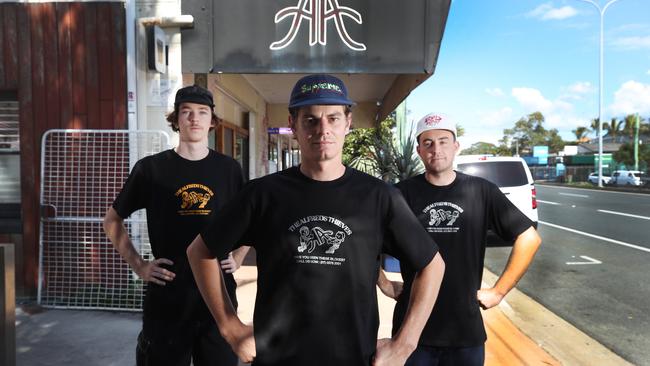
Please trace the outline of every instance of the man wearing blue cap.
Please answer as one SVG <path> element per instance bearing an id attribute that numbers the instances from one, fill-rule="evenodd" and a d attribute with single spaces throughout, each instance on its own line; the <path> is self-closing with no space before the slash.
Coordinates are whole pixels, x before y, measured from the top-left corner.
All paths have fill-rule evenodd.
<path id="1" fill-rule="evenodd" d="M 186 248 L 212 215 L 243 187 L 242 169 L 235 160 L 208 148 L 208 134 L 215 126 L 218 120 L 213 110 L 214 104 L 211 92 L 195 85 L 182 88 L 176 94 L 174 109 L 167 117 L 172 129 L 179 133 L 179 147 L 144 158 L 137 162 L 119 194 L 103 220 L 105 232 L 120 254 L 140 277 L 148 283 L 143 308 L 143 328 L 138 338 L 136 356 L 137 366 L 161 365 L 184 366 L 231 365 L 237 365 L 237 357 L 221 336 L 196 286 L 185 253 Z M 134 249 L 123 220 L 141 208 L 146 209 L 148 229 L 154 260 L 147 261 Z M 236 305 L 236 284 L 231 273 L 236 270 L 248 247 L 242 247 L 235 255 L 227 253 L 220 257 L 224 269 L 227 273 L 224 277 L 228 292 Z"/>
<path id="2" fill-rule="evenodd" d="M 330 75 L 310 75 L 299 80 L 292 91 L 289 106 L 289 124 L 300 147 L 302 161 L 300 165 L 250 182 L 215 218 L 190 246 L 187 252 L 198 286 L 224 337 L 244 362 L 253 361 L 253 365 L 402 365 L 415 347 L 423 326 L 433 306 L 444 270 L 444 264 L 433 241 L 420 225 L 397 190 L 381 181 L 342 164 L 342 147 L 352 121 L 351 108 L 353 104 L 342 81 Z M 417 272 L 406 321 L 391 340 L 377 340 L 378 318 L 376 284 L 381 253 L 389 253 L 409 263 Z M 242 323 L 231 306 L 223 287 L 218 263 L 210 259 L 226 254 L 241 242 L 251 243 L 257 251 L 258 285 L 253 328 Z"/>

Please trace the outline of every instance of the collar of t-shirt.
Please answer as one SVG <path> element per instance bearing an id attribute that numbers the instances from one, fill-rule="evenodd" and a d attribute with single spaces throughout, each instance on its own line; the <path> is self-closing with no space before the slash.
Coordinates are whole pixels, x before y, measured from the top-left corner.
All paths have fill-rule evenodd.
<path id="1" fill-rule="evenodd" d="M 345 170 L 344 174 L 340 177 L 336 179 L 329 181 L 323 181 L 315 180 L 305 175 L 300 171 L 299 166 L 291 168 L 291 173 L 299 179 L 310 185 L 320 187 L 330 187 L 337 186 L 343 184 L 347 181 L 351 174 L 351 168 L 345 166 Z"/>

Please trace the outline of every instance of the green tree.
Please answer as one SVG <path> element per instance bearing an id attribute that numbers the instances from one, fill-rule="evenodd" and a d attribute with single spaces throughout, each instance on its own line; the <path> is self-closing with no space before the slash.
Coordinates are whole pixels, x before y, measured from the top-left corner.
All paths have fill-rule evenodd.
<path id="1" fill-rule="evenodd" d="M 650 135 L 650 117 L 649 117 L 645 119 L 641 118 L 640 123 L 640 129 L 639 131 L 640 135 Z"/>
<path id="2" fill-rule="evenodd" d="M 634 147 L 633 143 L 626 143 L 621 145 L 618 151 L 614 152 L 613 157 L 616 162 L 624 164 L 629 168 L 634 168 Z M 646 168 L 650 166 L 650 144 L 641 144 L 638 151 L 639 155 L 639 165 L 641 169 Z"/>
<path id="3" fill-rule="evenodd" d="M 415 130 L 412 125 L 406 123 L 398 128 L 396 139 L 395 139 L 384 148 L 392 150 L 393 162 L 391 166 L 393 178 L 398 181 L 404 180 L 422 173 L 424 170 L 422 162 L 416 152 L 416 148 L 417 142 L 415 136 Z"/>
<path id="4" fill-rule="evenodd" d="M 473 155 L 488 154 L 497 155 L 498 147 L 494 144 L 486 142 L 477 142 L 473 144 L 468 148 L 461 150 L 461 155 Z"/>
<path id="5" fill-rule="evenodd" d="M 556 129 L 552 129 L 547 131 L 547 135 L 545 140 L 547 145 L 549 146 L 549 152 L 557 153 L 563 150 L 566 143 L 559 134 L 559 131 Z"/>
<path id="6" fill-rule="evenodd" d="M 379 123 L 379 127 L 363 129 L 356 129 L 348 134 L 344 148 L 343 163 L 389 182 L 394 182 L 414 176 L 423 172 L 423 166 L 415 151 L 416 142 L 413 129 L 409 126 L 397 128 L 396 135 L 394 131 L 396 129 L 394 115 Z"/>
<path id="7" fill-rule="evenodd" d="M 541 112 L 535 112 L 521 118 L 516 122 L 514 127 L 509 129 L 504 129 L 504 136 L 501 141 L 501 147 L 508 147 L 511 154 L 514 155 L 517 149 L 520 155 L 531 154 L 534 146 L 549 146 L 549 152 L 556 153 L 564 148 L 565 143 L 560 136 L 557 129 L 546 130 L 543 125 L 545 118 Z"/>
<path id="8" fill-rule="evenodd" d="M 343 163 L 349 166 L 365 172 L 372 175 L 384 178 L 389 174 L 387 167 L 391 159 L 389 152 L 385 152 L 374 148 L 375 145 L 384 145 L 386 141 L 392 141 L 393 137 L 392 129 L 395 127 L 395 121 L 393 116 L 389 116 L 383 121 L 379 123 L 377 127 L 373 128 L 359 128 L 351 130 L 346 139 L 343 150 Z"/>
<path id="9" fill-rule="evenodd" d="M 461 137 L 465 135 L 465 131 L 464 127 L 463 127 L 459 124 L 457 124 L 456 127 L 457 131 L 456 132 L 457 137 Z"/>
<path id="10" fill-rule="evenodd" d="M 627 136 L 633 139 L 635 134 L 636 118 L 636 114 L 629 114 L 624 118 L 622 132 Z M 650 123 L 645 119 L 639 116 L 639 135 L 646 135 L 650 134 Z"/>

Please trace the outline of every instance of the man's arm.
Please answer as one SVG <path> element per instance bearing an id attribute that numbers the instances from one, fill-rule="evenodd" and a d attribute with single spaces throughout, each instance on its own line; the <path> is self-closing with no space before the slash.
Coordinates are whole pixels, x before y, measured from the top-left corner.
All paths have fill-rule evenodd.
<path id="1" fill-rule="evenodd" d="M 440 253 L 437 253 L 428 265 L 416 274 L 412 286 L 409 304 L 403 323 L 393 338 L 389 340 L 383 339 L 378 342 L 376 354 L 373 365 L 377 366 L 382 365 L 403 365 L 407 359 L 417 346 L 422 331 L 430 315 L 438 295 L 445 269 L 445 265 Z"/>
<path id="2" fill-rule="evenodd" d="M 215 260 L 199 234 L 187 249 L 187 256 L 198 287 L 219 328 L 221 334 L 244 364 L 251 362 L 256 354 L 255 343 L 253 335 L 253 328 L 242 323 L 236 313 L 226 290 L 219 262 Z"/>
<path id="3" fill-rule="evenodd" d="M 163 264 L 174 265 L 171 260 L 164 258 L 159 258 L 149 262 L 144 260 L 136 250 L 128 235 L 127 229 L 124 225 L 123 218 L 118 215 L 114 208 L 110 207 L 105 216 L 103 222 L 103 227 L 107 236 L 121 256 L 126 261 L 139 277 L 145 281 L 164 286 L 166 282 L 172 281 L 176 274 L 160 266 Z"/>
<path id="4" fill-rule="evenodd" d="M 517 237 L 513 246 L 506 268 L 493 287 L 488 289 L 482 289 L 477 292 L 477 296 L 479 303 L 483 309 L 488 309 L 498 305 L 510 290 L 515 287 L 518 282 L 527 270 L 535 255 L 541 243 L 541 239 L 536 230 L 532 226 Z"/>

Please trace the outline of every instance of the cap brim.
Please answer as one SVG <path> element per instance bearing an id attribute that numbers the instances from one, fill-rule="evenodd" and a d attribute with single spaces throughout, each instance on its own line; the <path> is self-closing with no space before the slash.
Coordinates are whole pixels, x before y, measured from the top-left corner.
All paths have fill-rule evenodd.
<path id="1" fill-rule="evenodd" d="M 289 104 L 289 108 L 299 107 L 313 105 L 341 105 L 354 106 L 356 103 L 348 99 L 343 100 L 339 98 L 314 98 L 316 99 L 306 100 L 302 101 L 291 104 Z"/>
<path id="2" fill-rule="evenodd" d="M 214 103 L 210 103 L 210 102 L 203 98 L 199 98 L 189 97 L 175 103 L 176 108 L 177 107 L 181 105 L 179 104 L 186 103 L 192 103 L 204 105 L 214 108 Z"/>

